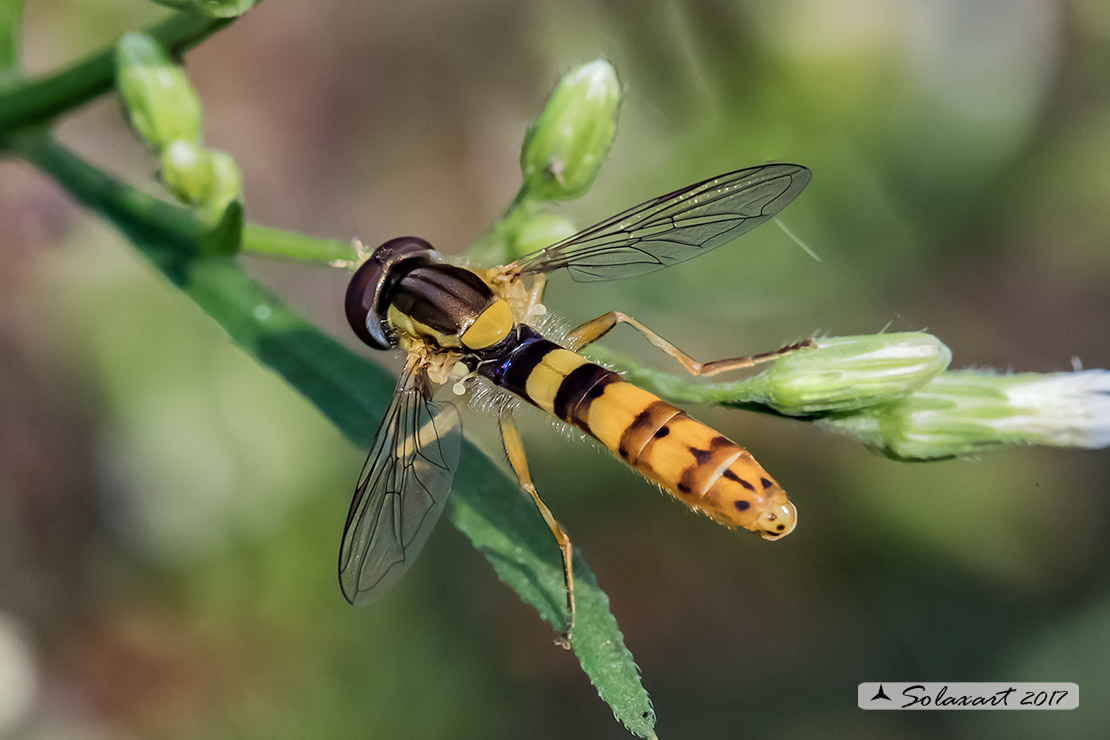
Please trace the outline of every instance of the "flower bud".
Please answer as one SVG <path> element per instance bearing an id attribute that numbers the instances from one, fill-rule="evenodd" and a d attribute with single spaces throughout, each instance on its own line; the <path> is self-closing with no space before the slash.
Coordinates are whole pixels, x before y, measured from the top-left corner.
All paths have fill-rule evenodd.
<path id="1" fill-rule="evenodd" d="M 887 402 L 905 395 L 922 386 L 948 366 L 951 358 L 950 350 L 934 336 L 926 333 L 899 333 L 826 338 L 817 340 L 817 350 L 799 350 L 778 358 L 765 372 L 747 381 L 752 401 L 768 405 L 783 414 L 795 416 L 852 411 Z"/>
<path id="2" fill-rule="evenodd" d="M 540 116 L 528 130 L 521 152 L 521 164 L 526 196 L 536 200 L 565 200 L 579 197 L 590 187 L 613 141 L 621 94 L 620 85 L 613 67 L 603 59 L 576 68 L 563 77 Z"/>
<path id="3" fill-rule="evenodd" d="M 178 200 L 190 205 L 199 207 L 215 215 L 220 215 L 231 201 L 241 196 L 242 186 L 240 171 L 231 156 L 219 150 L 207 150 L 190 141 L 176 140 L 163 149 L 161 158 L 163 182 Z"/>
<path id="4" fill-rule="evenodd" d="M 198 97 L 183 71 L 171 61 L 163 48 L 151 37 L 138 33 L 127 33 L 117 43 L 115 52 L 116 82 L 121 98 L 129 112 L 134 129 L 147 142 L 160 150 L 176 140 L 199 142 L 201 133 L 201 107 Z"/>
<path id="5" fill-rule="evenodd" d="M 212 178 L 211 185 L 205 199 L 205 207 L 216 213 L 222 213 L 230 202 L 242 196 L 242 179 L 240 171 L 234 159 L 225 152 L 217 150 L 208 150 L 212 172 Z"/>
<path id="6" fill-rule="evenodd" d="M 849 432 L 894 458 L 921 460 L 964 455 L 1002 444 L 1036 444 L 1097 449 L 1110 445 L 1110 372 L 1103 369 L 1068 373 L 1001 375 L 976 371 L 945 372 L 903 400 L 865 414 L 831 422 L 834 427 Z"/>
<path id="7" fill-rule="evenodd" d="M 162 179 L 167 188 L 178 200 L 191 205 L 196 205 L 206 202 L 213 183 L 213 161 L 210 153 L 192 141 L 180 139 L 172 142 L 162 150 L 161 159 Z"/>

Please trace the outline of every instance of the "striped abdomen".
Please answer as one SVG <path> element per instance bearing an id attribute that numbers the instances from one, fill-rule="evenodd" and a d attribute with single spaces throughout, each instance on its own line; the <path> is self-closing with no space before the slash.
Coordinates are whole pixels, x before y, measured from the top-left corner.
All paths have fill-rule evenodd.
<path id="1" fill-rule="evenodd" d="M 748 451 L 654 395 L 627 382 L 618 375 L 546 339 L 528 327 L 520 326 L 520 341 L 499 360 L 482 366 L 480 372 L 499 386 L 588 433 L 645 476 L 694 509 L 729 527 L 738 526 L 761 533 L 765 538 L 776 539 L 792 531 L 797 513 L 780 486 L 770 477 Z"/>

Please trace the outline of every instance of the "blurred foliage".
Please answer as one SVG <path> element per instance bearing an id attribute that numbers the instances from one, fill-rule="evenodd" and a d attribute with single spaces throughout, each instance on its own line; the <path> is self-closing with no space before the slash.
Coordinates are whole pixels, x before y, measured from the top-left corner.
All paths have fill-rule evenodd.
<path id="1" fill-rule="evenodd" d="M 368 244 L 413 231 L 452 253 L 482 234 L 514 191 L 519 134 L 563 70 L 603 54 L 628 86 L 616 144 L 588 197 L 566 210 L 581 224 L 708 174 L 776 158 L 813 168 L 815 181 L 783 219 L 824 261 L 818 265 L 770 226 L 689 266 L 596 290 L 558 282 L 546 302 L 574 323 L 615 307 L 636 316 L 701 359 L 766 349 L 809 334 L 926 328 L 952 348 L 958 364 L 1036 371 L 1110 365 L 1107 337 L 1110 218 L 1110 17 L 1096 0 L 880 3 L 875 0 L 642 4 L 484 1 L 463 6 L 351 2 L 267 3 L 189 54 L 189 74 L 206 104 L 206 141 L 237 156 L 254 219 L 307 233 L 360 235 Z M 452 530 L 442 527 L 396 593 L 372 611 L 349 610 L 333 585 L 334 552 L 360 452 L 346 445 L 306 405 L 251 362 L 132 257 L 114 234 L 64 205 L 54 188 L 19 165 L 0 163 L 0 603 L 38 676 L 38 702 L 0 718 L 0 737 L 503 737 L 624 736 L 568 657 Z M 759 737 L 1007 738 L 1017 733 L 1097 738 L 1110 721 L 1099 695 L 1110 683 L 1100 645 L 1109 629 L 1107 454 L 1023 449 L 930 466 L 896 464 L 807 426 L 722 409 L 693 411 L 750 447 L 799 503 L 800 528 L 771 546 L 687 515 L 622 467 L 531 418 L 526 441 L 540 490 L 590 560 L 648 680 L 664 737 L 734 737 L 739 727 Z M 861 713 L 849 699 L 857 682 L 906 677 L 921 680 L 1079 681 L 1081 708 L 1069 713 Z M 27 5 L 23 53 L 28 71 L 41 72 L 160 15 L 146 4 L 87 1 Z M 62 126 L 62 139 L 96 162 L 141 181 L 151 168 L 141 148 L 126 138 L 112 104 L 99 104 Z M 254 261 L 252 271 L 342 337 L 344 273 Z M 636 337 L 615 335 L 612 344 L 655 363 Z M 0 685 L 26 666 L 0 655 Z"/>

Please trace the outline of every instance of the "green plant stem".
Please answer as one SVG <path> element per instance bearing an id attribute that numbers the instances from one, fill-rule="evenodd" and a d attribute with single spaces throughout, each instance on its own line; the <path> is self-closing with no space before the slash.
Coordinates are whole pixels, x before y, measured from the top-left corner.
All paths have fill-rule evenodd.
<path id="1" fill-rule="evenodd" d="M 292 258 L 297 260 L 326 262 L 343 261 L 353 261 L 358 257 L 352 243 L 331 239 L 320 239 L 292 232 L 274 229 L 253 224 L 247 224 L 244 228 L 242 239 L 242 249 L 262 255 Z"/>
<path id="2" fill-rule="evenodd" d="M 18 77 L 20 62 L 20 46 L 22 11 L 22 0 L 0 0 L 0 86 Z"/>
<path id="3" fill-rule="evenodd" d="M 13 150 L 63 183 L 75 198 L 117 224 L 129 224 L 128 235 L 146 242 L 160 239 L 161 249 L 155 243 L 147 255 L 165 270 L 183 256 L 199 255 L 212 232 L 212 224 L 196 216 L 192 210 L 153 198 L 118 182 L 74 156 L 44 135 L 24 135 L 13 139 Z M 283 256 L 304 260 L 328 261 L 354 259 L 354 251 L 351 245 L 337 240 L 320 239 L 255 225 L 246 225 L 242 232 L 242 248 L 261 254 Z"/>
<path id="4" fill-rule="evenodd" d="M 55 117 L 79 106 L 110 90 L 114 81 L 113 46 L 110 45 L 70 67 L 35 80 L 27 80 L 11 86 L 0 92 L 0 137 L 20 129 L 44 125 Z M 216 19 L 193 14 L 177 13 L 166 20 L 148 28 L 145 32 L 155 38 L 175 57 L 230 23 L 233 19 Z"/>
<path id="5" fill-rule="evenodd" d="M 529 195 L 526 183 L 522 183 L 510 204 L 506 208 L 502 215 L 502 220 L 508 220 L 520 209 L 528 202 Z"/>
<path id="6" fill-rule="evenodd" d="M 779 416 L 786 416 L 773 408 L 758 401 L 757 395 L 753 390 L 753 377 L 729 382 L 705 383 L 692 377 L 688 378 L 649 368 L 620 353 L 599 345 L 591 345 L 584 353 L 591 359 L 621 372 L 627 380 L 669 400 L 677 402 L 703 404 L 717 404 Z M 788 416 L 796 420 L 808 420 L 807 417 Z"/>
<path id="7" fill-rule="evenodd" d="M 537 205 L 527 197 L 526 187 L 522 185 L 513 200 L 491 232 L 487 234 L 464 251 L 463 256 L 479 265 L 502 265 L 514 259 L 510 246 L 510 242 L 514 235 L 518 233 L 522 225 L 535 216 L 538 211 Z"/>

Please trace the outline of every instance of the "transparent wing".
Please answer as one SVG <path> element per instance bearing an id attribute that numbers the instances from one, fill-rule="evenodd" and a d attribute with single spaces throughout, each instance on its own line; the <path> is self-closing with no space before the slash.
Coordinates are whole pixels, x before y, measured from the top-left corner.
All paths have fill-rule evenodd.
<path id="1" fill-rule="evenodd" d="M 576 281 L 603 281 L 647 273 L 695 257 L 730 241 L 772 218 L 795 198 L 810 181 L 810 171 L 805 167 L 793 164 L 768 164 L 727 173 L 686 187 L 644 202 L 550 246 L 522 258 L 511 265 L 521 273 L 543 273 L 565 268 Z"/>
<path id="2" fill-rule="evenodd" d="M 402 577 L 425 543 L 440 515 L 449 494 L 460 451 L 461 435 L 458 412 L 453 405 L 431 403 L 428 380 L 422 367 L 410 360 L 401 376 L 394 395 L 360 475 L 344 531 L 339 560 L 339 577 L 342 590 L 349 603 L 360 605 L 368 604 L 383 595 Z"/>

